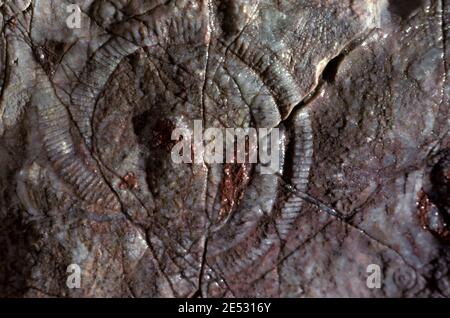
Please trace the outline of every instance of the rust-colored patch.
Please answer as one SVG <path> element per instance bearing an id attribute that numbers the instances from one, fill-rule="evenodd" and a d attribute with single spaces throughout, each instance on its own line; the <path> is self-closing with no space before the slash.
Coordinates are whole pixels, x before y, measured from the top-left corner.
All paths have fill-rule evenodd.
<path id="1" fill-rule="evenodd" d="M 418 203 L 417 201 L 419 219 L 424 229 L 426 229 L 441 239 L 450 242 L 450 150 L 446 149 L 437 154 L 432 163 L 424 183 L 424 188 L 418 193 Z"/>
<path id="2" fill-rule="evenodd" d="M 239 164 L 228 163 L 224 165 L 224 177 L 221 188 L 221 207 L 219 213 L 218 221 L 220 222 L 227 218 L 232 212 L 243 195 L 245 189 L 247 185 L 250 178 L 250 174 L 251 164 L 247 163 Z"/>
<path id="3" fill-rule="evenodd" d="M 228 218 L 234 210 L 242 198 L 249 181 L 253 163 L 247 161 L 249 158 L 250 146 L 247 138 L 245 146 L 245 157 L 246 159 L 244 163 L 236 163 L 237 153 L 235 148 L 234 155 L 234 162 L 224 164 L 224 168 L 223 171 L 224 175 L 221 187 L 221 203 L 218 218 L 219 223 Z"/>
<path id="4" fill-rule="evenodd" d="M 132 172 L 128 172 L 123 178 L 122 182 L 119 184 L 119 188 L 122 189 L 137 189 L 138 187 L 138 181 L 136 175 Z"/>
<path id="5" fill-rule="evenodd" d="M 449 225 L 445 223 L 438 223 L 437 226 L 431 226 L 430 222 L 430 218 L 432 215 L 432 213 L 440 213 L 436 205 L 431 201 L 426 193 L 423 190 L 419 192 L 417 204 L 418 208 L 418 215 L 421 225 L 424 229 L 429 231 L 439 238 L 445 241 L 450 242 L 450 232 Z"/>
<path id="6" fill-rule="evenodd" d="M 417 208 L 418 206 L 418 214 L 421 225 L 423 228 L 428 230 L 428 223 L 427 216 L 431 209 L 431 203 L 426 193 L 422 190 L 418 192 Z"/>

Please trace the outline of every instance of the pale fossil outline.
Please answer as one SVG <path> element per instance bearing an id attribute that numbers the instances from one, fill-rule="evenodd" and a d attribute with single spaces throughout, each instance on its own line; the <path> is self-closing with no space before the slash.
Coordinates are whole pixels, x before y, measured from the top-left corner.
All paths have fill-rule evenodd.
<path id="1" fill-rule="evenodd" d="M 151 15 L 142 15 L 134 21 L 130 19 L 123 24 L 116 27 L 112 37 L 93 53 L 81 74 L 80 81 L 71 94 L 71 102 L 68 109 L 60 101 L 50 80 L 42 69 L 39 73 L 38 86 L 33 94 L 32 103 L 38 110 L 39 124 L 48 158 L 60 177 L 74 188 L 75 192 L 82 200 L 102 207 L 106 211 L 118 211 L 122 208 L 119 199 L 102 175 L 96 161 L 92 156 L 92 122 L 95 106 L 100 94 L 121 61 L 144 46 L 160 45 L 169 39 L 182 33 L 181 42 L 186 43 L 207 40 L 208 22 L 199 15 L 199 19 L 189 19 L 175 18 L 181 14 L 173 14 L 173 10 L 181 10 L 173 6 L 170 10 L 162 4 L 151 11 Z M 286 119 L 303 98 L 295 81 L 274 54 L 251 44 L 244 34 L 240 34 L 227 48 L 228 52 L 254 72 L 270 92 L 277 105 L 282 119 Z M 242 232 L 241 239 L 234 245 L 208 256 L 209 266 L 218 266 L 222 272 L 235 273 L 254 262 L 268 251 L 275 240 L 286 239 L 296 218 L 300 212 L 303 201 L 293 191 L 288 196 L 274 220 L 277 230 L 270 233 L 262 233 L 256 239 L 255 244 L 239 251 L 245 257 L 238 257 L 238 245 L 246 240 L 245 236 L 258 225 L 259 220 L 250 220 L 251 225 L 237 230 Z M 292 178 L 296 191 L 304 191 L 307 185 L 312 157 L 312 131 L 308 111 L 302 110 L 295 115 L 295 128 L 293 138 L 295 144 L 294 153 L 294 169 Z M 71 121 L 75 123 L 84 143 L 75 145 L 70 130 Z M 114 0 L 115 7 L 125 6 L 128 2 L 124 0 Z M 209 9 L 205 6 L 197 12 L 208 20 L 208 16 L 204 11 Z"/>

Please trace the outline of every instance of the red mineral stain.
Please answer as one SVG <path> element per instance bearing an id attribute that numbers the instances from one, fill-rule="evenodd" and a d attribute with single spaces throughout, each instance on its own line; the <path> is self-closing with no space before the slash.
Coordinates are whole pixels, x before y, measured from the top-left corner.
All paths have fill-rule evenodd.
<path id="1" fill-rule="evenodd" d="M 430 219 L 434 217 L 434 218 L 438 218 L 439 209 L 436 206 L 429 198 L 427 194 L 423 190 L 419 192 L 417 204 L 418 208 L 418 215 L 420 223 L 424 230 L 428 230 L 434 235 L 444 241 L 450 242 L 450 232 L 448 224 L 441 222 L 439 218 L 435 224 L 430 224 Z"/>
<path id="2" fill-rule="evenodd" d="M 124 190 L 125 189 L 131 189 L 133 190 L 138 188 L 138 182 L 137 178 L 133 172 L 128 172 L 123 178 L 121 183 L 119 184 L 119 188 Z"/>
<path id="3" fill-rule="evenodd" d="M 450 242 L 450 150 L 448 149 L 441 152 L 437 155 L 438 160 L 431 169 L 428 176 L 425 181 L 423 190 L 419 192 L 417 205 L 419 219 L 423 228 L 429 231 L 439 238 L 447 242 Z"/>
<path id="4" fill-rule="evenodd" d="M 238 203 L 242 197 L 245 189 L 248 183 L 250 178 L 250 174 L 251 164 L 247 163 L 239 164 L 228 163 L 224 165 L 224 177 L 222 182 L 221 191 L 221 207 L 219 211 L 218 222 L 220 222 L 227 218 L 233 211 Z"/>

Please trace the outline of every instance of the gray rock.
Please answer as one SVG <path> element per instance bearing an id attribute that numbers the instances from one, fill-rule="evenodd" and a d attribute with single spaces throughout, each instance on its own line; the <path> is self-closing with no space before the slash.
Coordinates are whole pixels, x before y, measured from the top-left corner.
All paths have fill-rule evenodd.
<path id="1" fill-rule="evenodd" d="M 418 0 L 296 1 L 286 0 L 170 1 L 154 0 L 28 1 L 0 1 L 0 297 L 450 297 L 450 165 L 448 57 L 450 3 L 446 1 Z M 268 167 L 259 154 L 257 162 L 208 162 L 203 156 L 219 138 L 199 141 L 176 135 L 177 130 L 196 131 L 201 120 L 201 133 L 210 128 L 253 128 L 279 134 L 276 139 L 251 140 L 242 153 L 267 150 L 280 165 Z M 185 158 L 201 162 L 176 163 L 173 151 L 182 144 L 190 149 Z M 373 289 L 371 268 L 380 269 L 380 285 Z"/>

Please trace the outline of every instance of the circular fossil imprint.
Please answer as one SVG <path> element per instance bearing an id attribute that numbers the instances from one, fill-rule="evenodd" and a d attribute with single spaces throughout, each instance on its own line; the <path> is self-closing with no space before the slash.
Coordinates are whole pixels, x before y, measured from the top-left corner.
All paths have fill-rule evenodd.
<path id="1" fill-rule="evenodd" d="M 280 167 L 270 174 L 260 174 L 265 167 L 261 164 L 209 167 L 217 172 L 217 189 L 213 195 L 210 219 L 205 230 L 210 237 L 207 259 L 208 266 L 216 268 L 225 275 L 232 275 L 251 266 L 268 252 L 275 243 L 284 241 L 288 236 L 301 209 L 303 201 L 295 192 L 306 190 L 312 158 L 313 146 L 311 125 L 307 110 L 293 110 L 301 101 L 300 90 L 290 73 L 274 53 L 245 35 L 233 36 L 224 41 L 212 39 L 206 5 L 200 6 L 198 1 L 185 1 L 176 6 L 172 3 L 151 8 L 139 8 L 142 12 L 136 12 L 132 1 L 98 1 L 93 6 L 94 18 L 113 35 L 89 59 L 79 78 L 79 82 L 71 93 L 71 102 L 67 110 L 59 101 L 48 77 L 42 71 L 39 90 L 33 95 L 33 104 L 37 106 L 40 126 L 47 154 L 57 173 L 64 181 L 73 187 L 78 197 L 105 215 L 122 210 L 121 201 L 116 192 L 132 190 L 138 187 L 136 179 L 131 171 L 125 183 L 121 182 L 118 190 L 114 188 L 114 182 L 107 182 L 103 174 L 95 143 L 94 120 L 98 99 L 117 68 L 125 58 L 144 48 L 151 52 L 153 48 L 168 47 L 176 45 L 207 47 L 208 61 L 204 75 L 192 74 L 204 80 L 202 108 L 214 110 L 203 112 L 205 120 L 223 128 L 253 126 L 257 128 L 280 129 L 279 151 Z M 237 117 L 229 115 L 224 123 L 216 119 L 218 113 L 236 113 Z M 284 193 L 286 180 L 294 191 Z M 282 123 L 287 119 L 291 125 L 285 129 Z M 77 129 L 70 129 L 72 119 Z M 139 19 L 132 18 L 139 13 Z"/>
<path id="2" fill-rule="evenodd" d="M 120 203 L 113 189 L 106 182 L 101 174 L 98 164 L 91 155 L 92 143 L 91 123 L 96 102 L 106 83 L 120 62 L 127 56 L 135 52 L 142 45 L 158 45 L 170 38 L 173 31 L 181 31 L 187 34 L 197 34 L 198 28 L 203 26 L 195 24 L 182 28 L 181 12 L 172 12 L 183 9 L 172 4 L 171 8 L 153 9 L 151 17 L 152 25 L 148 27 L 148 32 L 145 36 L 139 33 L 142 29 L 141 21 L 132 22 L 127 21 L 115 28 L 126 34 L 126 38 L 114 36 L 95 52 L 86 65 L 79 79 L 80 83 L 76 86 L 71 95 L 70 114 L 58 99 L 54 90 L 46 75 L 42 74 L 39 87 L 33 97 L 33 104 L 37 105 L 40 121 L 40 126 L 48 156 L 53 165 L 62 179 L 73 186 L 76 193 L 83 201 L 100 207 L 100 211 L 106 213 L 121 210 Z M 75 123 L 82 140 L 76 144 L 69 129 L 71 117 Z M 190 40 L 187 35 L 182 37 L 184 41 Z M 103 5 L 108 2 L 98 1 Z M 117 0 L 117 4 L 123 3 Z"/>

